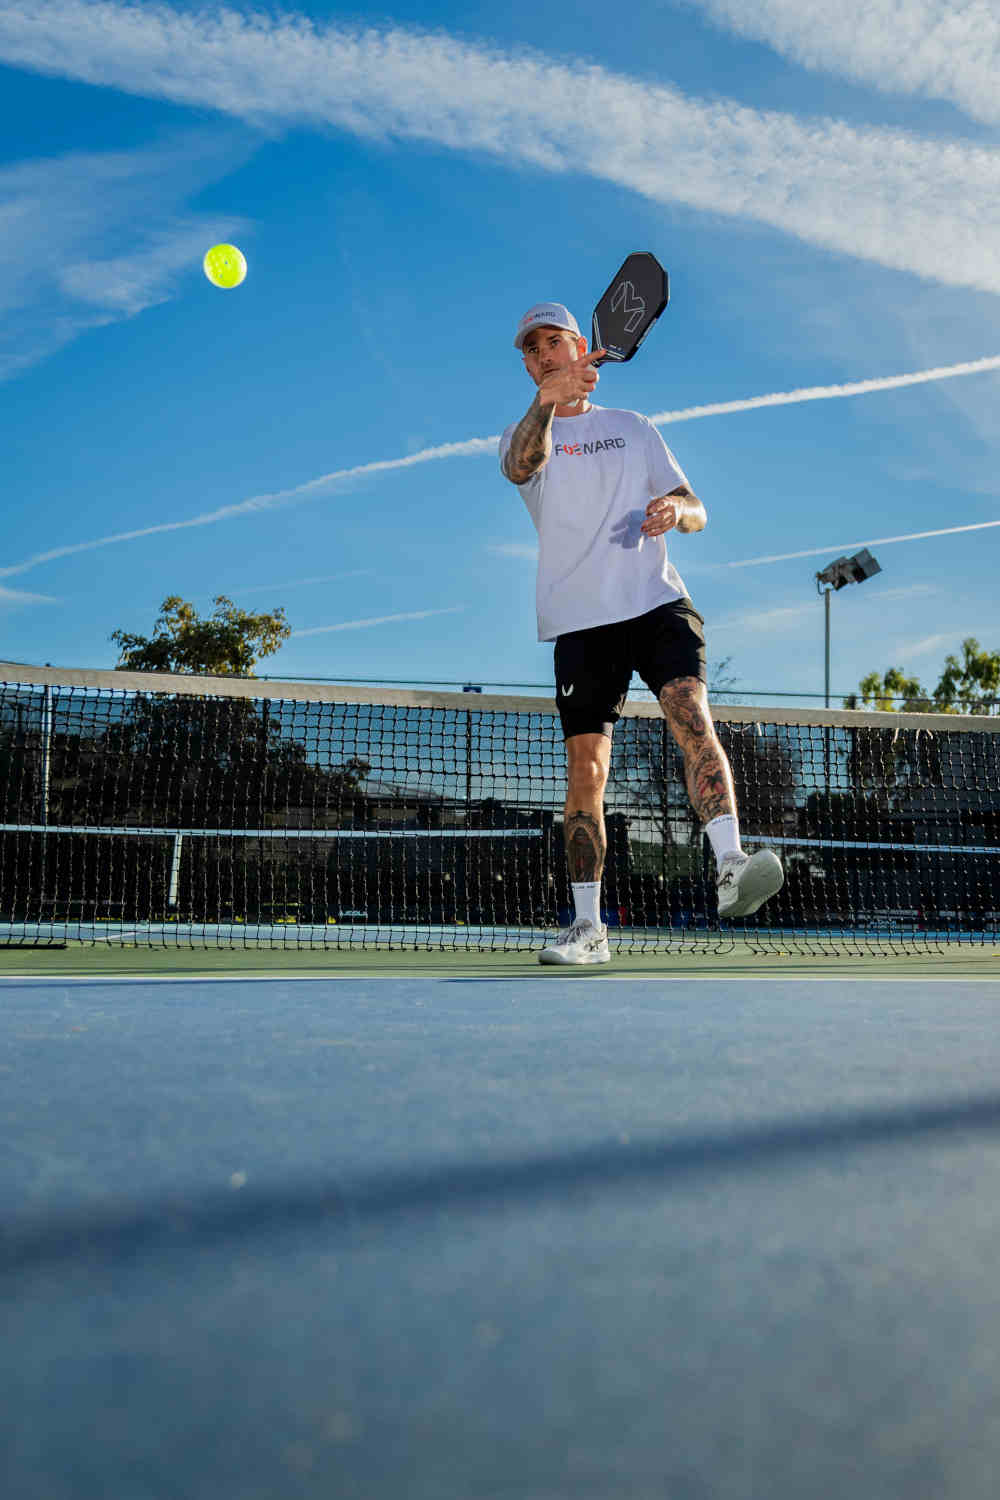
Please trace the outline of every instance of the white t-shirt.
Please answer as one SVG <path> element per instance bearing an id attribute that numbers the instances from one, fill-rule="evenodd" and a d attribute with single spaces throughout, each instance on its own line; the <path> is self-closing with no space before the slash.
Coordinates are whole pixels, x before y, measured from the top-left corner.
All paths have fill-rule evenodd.
<path id="1" fill-rule="evenodd" d="M 567 632 L 634 618 L 687 593 L 683 581 L 668 559 L 665 537 L 648 538 L 639 532 L 649 500 L 688 484 L 685 474 L 653 425 L 639 413 L 593 406 L 586 412 L 570 418 L 553 418 L 551 458 L 527 483 L 518 486 L 539 535 L 539 555 L 536 590 L 539 641 L 547 641 Z M 506 428 L 500 442 L 501 465 L 518 423 Z"/>

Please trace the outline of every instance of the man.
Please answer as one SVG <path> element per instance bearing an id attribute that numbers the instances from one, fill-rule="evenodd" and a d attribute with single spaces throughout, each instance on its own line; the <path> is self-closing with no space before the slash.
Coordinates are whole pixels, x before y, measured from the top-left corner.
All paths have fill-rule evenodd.
<path id="1" fill-rule="evenodd" d="M 554 640 L 557 700 L 567 752 L 568 776 L 564 837 L 575 908 L 573 925 L 538 955 L 542 963 L 580 964 L 610 961 L 607 933 L 600 916 L 600 886 L 606 850 L 603 804 L 614 724 L 623 710 L 633 668 L 657 698 L 683 756 L 688 794 L 710 840 L 716 858 L 719 915 L 728 918 L 750 915 L 781 887 L 784 872 L 773 852 L 743 853 L 731 769 L 713 725 L 707 697 L 703 622 L 666 554 L 666 532 L 698 532 L 706 525 L 706 511 L 656 429 L 641 414 L 591 405 L 602 349 L 589 354 L 575 318 L 562 303 L 541 303 L 523 315 L 514 342 L 538 391 L 523 419 L 505 430 L 500 445 L 501 472 L 519 489 L 540 537 L 536 596 L 539 640 Z"/>

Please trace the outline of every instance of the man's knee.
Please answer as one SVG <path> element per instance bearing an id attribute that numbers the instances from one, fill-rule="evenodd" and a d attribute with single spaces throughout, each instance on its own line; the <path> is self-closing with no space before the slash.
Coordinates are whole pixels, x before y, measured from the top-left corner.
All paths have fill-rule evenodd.
<path id="1" fill-rule="evenodd" d="M 602 796 L 609 776 L 607 768 L 596 757 L 581 759 L 570 765 L 568 779 L 569 797 L 586 797 L 590 798 Z"/>
<path id="2" fill-rule="evenodd" d="M 610 741 L 599 735 L 580 735 L 567 741 L 568 785 L 570 798 L 585 797 L 592 798 L 602 796 L 607 782 L 610 757 Z"/>
<path id="3" fill-rule="evenodd" d="M 705 685 L 700 679 L 692 677 L 674 679 L 664 685 L 659 694 L 659 701 L 662 711 L 675 738 L 683 745 L 690 739 L 704 740 L 715 736 Z"/>
<path id="4" fill-rule="evenodd" d="M 671 679 L 660 689 L 659 702 L 664 712 L 674 708 L 681 708 L 692 703 L 696 703 L 707 707 L 707 691 L 705 683 L 699 677 L 690 676 Z"/>

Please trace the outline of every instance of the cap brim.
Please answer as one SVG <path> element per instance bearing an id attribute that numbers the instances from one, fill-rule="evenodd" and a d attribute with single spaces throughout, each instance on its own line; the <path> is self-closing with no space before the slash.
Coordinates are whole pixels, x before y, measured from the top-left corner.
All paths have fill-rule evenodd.
<path id="1" fill-rule="evenodd" d="M 517 335 L 514 342 L 514 347 L 523 353 L 523 342 L 530 334 L 541 328 L 553 328 L 570 333 L 574 337 L 583 337 L 578 329 L 568 328 L 565 324 L 543 321 L 539 321 L 524 330 Z"/>

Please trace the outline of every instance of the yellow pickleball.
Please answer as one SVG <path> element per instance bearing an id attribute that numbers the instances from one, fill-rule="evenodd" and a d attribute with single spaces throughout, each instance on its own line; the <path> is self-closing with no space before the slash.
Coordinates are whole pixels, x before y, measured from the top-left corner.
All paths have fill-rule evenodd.
<path id="1" fill-rule="evenodd" d="M 213 285 L 223 289 L 231 289 L 240 285 L 247 275 L 247 262 L 241 251 L 236 246 L 224 243 L 213 247 L 204 255 L 203 266 L 205 275 Z"/>

